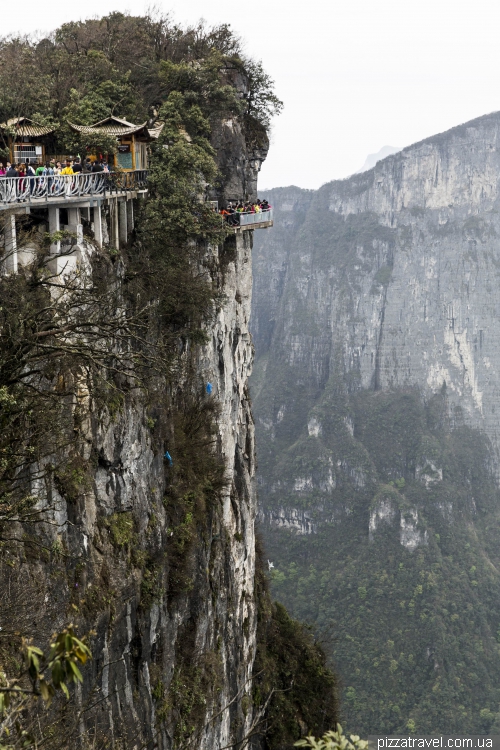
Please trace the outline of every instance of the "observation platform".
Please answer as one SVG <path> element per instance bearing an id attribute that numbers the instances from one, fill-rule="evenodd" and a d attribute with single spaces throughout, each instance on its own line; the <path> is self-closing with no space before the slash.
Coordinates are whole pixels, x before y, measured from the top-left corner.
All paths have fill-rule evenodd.
<path id="1" fill-rule="evenodd" d="M 22 264 L 25 253 L 17 248 L 16 218 L 23 214 L 33 214 L 50 235 L 55 235 L 49 251 L 52 256 L 68 255 L 68 244 L 75 249 L 75 258 L 83 253 L 84 241 L 84 225 L 91 230 L 96 246 L 107 244 L 116 249 L 127 242 L 134 225 L 134 200 L 144 197 L 147 193 L 148 170 L 134 170 L 119 172 L 78 173 L 69 175 L 30 175 L 22 177 L 0 177 L 0 212 L 4 212 L 4 228 L 0 243 L 4 248 L 3 259 L 0 265 L 0 272 L 17 273 L 18 263 Z M 236 233 L 273 226 L 273 208 L 255 212 L 237 212 L 223 217 L 228 228 Z M 59 239 L 59 232 L 67 233 Z M 74 239 L 70 242 L 67 238 L 67 234 Z M 67 256 L 64 262 L 68 267 Z"/>
<path id="2" fill-rule="evenodd" d="M 236 233 L 251 230 L 272 227 L 273 225 L 273 209 L 269 208 L 258 212 L 235 212 L 224 217 L 228 226 L 234 229 Z"/>

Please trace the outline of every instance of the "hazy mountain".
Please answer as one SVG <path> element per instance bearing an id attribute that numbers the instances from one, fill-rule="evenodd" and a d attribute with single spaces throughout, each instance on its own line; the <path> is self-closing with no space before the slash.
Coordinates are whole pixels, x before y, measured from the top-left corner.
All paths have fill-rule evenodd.
<path id="1" fill-rule="evenodd" d="M 359 174 L 363 172 L 367 171 L 374 167 L 377 162 L 385 158 L 390 155 L 395 154 L 401 151 L 403 149 L 400 147 L 395 147 L 387 145 L 381 148 L 377 153 L 369 154 L 366 159 L 364 165 L 358 170 L 353 174 Z"/>

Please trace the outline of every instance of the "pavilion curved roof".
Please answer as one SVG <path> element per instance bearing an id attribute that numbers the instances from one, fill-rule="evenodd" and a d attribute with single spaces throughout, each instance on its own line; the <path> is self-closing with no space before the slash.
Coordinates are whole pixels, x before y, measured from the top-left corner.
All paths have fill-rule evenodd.
<path id="1" fill-rule="evenodd" d="M 160 121 L 157 121 L 154 125 L 154 126 L 148 128 L 149 133 L 150 135 L 153 139 L 157 139 L 160 135 L 163 129 L 165 123 Z"/>
<path id="2" fill-rule="evenodd" d="M 73 131 L 85 134 L 100 133 L 111 136 L 117 137 L 135 134 L 142 134 L 148 137 L 147 121 L 142 124 L 136 125 L 125 120 L 112 116 L 101 121 L 89 126 L 83 125 L 78 125 L 68 122 L 68 124 Z"/>
<path id="3" fill-rule="evenodd" d="M 51 134 L 55 131 L 56 127 L 44 126 L 34 122 L 30 119 L 25 117 L 17 117 L 9 119 L 5 122 L 0 124 L 0 129 L 14 129 L 17 135 L 25 137 L 39 137 Z"/>

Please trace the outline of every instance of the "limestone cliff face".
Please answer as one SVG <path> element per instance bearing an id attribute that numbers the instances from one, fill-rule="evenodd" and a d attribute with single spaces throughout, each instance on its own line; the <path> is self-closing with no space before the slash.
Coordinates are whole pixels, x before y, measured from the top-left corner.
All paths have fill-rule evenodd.
<path id="1" fill-rule="evenodd" d="M 225 260 L 224 280 L 219 278 L 225 299 L 210 330 L 209 343 L 203 347 L 190 378 L 180 374 L 179 388 L 189 391 L 212 383 L 212 396 L 219 404 L 217 451 L 223 460 L 226 485 L 222 500 L 206 510 L 198 525 L 199 535 L 182 559 L 185 579 L 179 590 L 172 592 L 168 577 L 172 563 L 169 545 L 182 531 L 182 524 L 175 526 L 168 508 L 161 505 L 170 468 L 153 437 L 148 415 L 154 414 L 155 403 L 146 405 L 140 393 L 131 394 L 114 414 L 97 410 L 89 400 L 83 422 L 82 457 L 96 468 L 84 498 L 73 502 L 53 488 L 47 517 L 55 524 L 48 543 L 66 548 L 71 556 L 66 581 L 42 564 L 38 571 L 44 604 L 33 616 L 38 619 L 38 633 L 64 627 L 69 613 L 80 622 L 81 630 L 96 629 L 92 644 L 93 660 L 85 674 L 85 684 L 77 699 L 84 708 L 97 697 L 98 708 L 84 713 L 80 730 L 109 741 L 123 739 L 128 747 L 147 745 L 166 749 L 188 740 L 200 748 L 223 747 L 244 737 L 252 721 L 250 690 L 256 638 L 256 605 L 254 595 L 255 559 L 254 517 L 256 512 L 254 427 L 246 386 L 252 365 L 253 349 L 248 329 L 252 283 L 251 232 L 235 238 L 231 261 Z M 208 249 L 215 275 L 221 274 L 219 247 Z M 118 528 L 130 535 L 126 546 L 116 546 Z M 142 571 L 132 557 L 141 549 L 144 558 Z M 157 391 L 158 403 L 168 400 L 168 394 Z M 168 445 L 175 466 L 175 442 Z"/>
<path id="2" fill-rule="evenodd" d="M 214 190 L 213 196 L 224 204 L 228 201 L 253 200 L 257 198 L 257 180 L 261 165 L 267 156 L 269 145 L 268 137 L 262 126 L 257 123 L 243 125 L 240 119 L 235 118 L 218 122 L 214 127 L 212 137 L 212 142 L 217 151 L 217 159 L 221 177 L 220 187 Z"/>
<path id="3" fill-rule="evenodd" d="M 207 703 L 206 718 L 197 739 L 201 748 L 222 747 L 244 735 L 252 713 L 242 714 L 241 701 L 249 692 L 255 647 L 256 627 L 254 593 L 255 552 L 254 521 L 256 500 L 254 489 L 254 437 L 253 422 L 246 389 L 252 362 L 252 348 L 248 327 L 251 287 L 251 236 L 237 237 L 234 260 L 227 267 L 223 291 L 228 296 L 211 331 L 211 342 L 204 348 L 197 373 L 203 381 L 212 383 L 215 397 L 220 403 L 218 448 L 224 461 L 228 484 L 221 509 L 208 513 L 203 538 L 197 539 L 191 591 L 169 602 L 168 589 L 148 607 L 141 606 L 137 586 L 119 570 L 110 571 L 118 600 L 124 601 L 115 612 L 113 625 L 104 615 L 99 631 L 98 664 L 112 663 L 102 671 L 101 686 L 110 725 L 122 733 L 121 722 L 137 724 L 146 737 L 154 738 L 158 730 L 152 691 L 160 678 L 166 692 L 179 662 L 179 654 L 191 649 L 191 661 L 202 663 L 208 653 L 216 663 L 212 677 L 219 685 L 216 703 Z M 163 456 L 154 454 L 142 407 L 130 404 L 121 418 L 106 425 L 96 423 L 92 442 L 99 455 L 95 494 L 89 495 L 81 532 L 95 540 L 95 516 L 104 509 L 107 514 L 128 511 L 141 520 L 140 534 L 147 534 L 158 555 L 162 554 L 168 533 L 168 512 L 158 519 L 157 527 L 151 532 L 152 499 L 161 494 L 165 482 Z M 171 748 L 167 722 L 157 738 L 158 747 Z M 98 549 L 90 548 L 97 569 L 102 562 Z M 218 248 L 213 248 L 214 259 L 218 262 Z M 239 699 L 225 710 L 237 694 Z M 209 720 L 221 710 L 217 721 Z M 192 384 L 184 382 L 182 387 L 191 388 Z"/>

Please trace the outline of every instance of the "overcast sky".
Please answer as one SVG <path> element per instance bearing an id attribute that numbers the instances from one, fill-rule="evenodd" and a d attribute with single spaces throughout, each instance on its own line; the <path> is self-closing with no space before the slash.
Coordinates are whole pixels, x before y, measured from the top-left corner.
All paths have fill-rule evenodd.
<path id="1" fill-rule="evenodd" d="M 293 185 L 315 189 L 328 180 L 349 175 L 362 166 L 368 153 L 377 152 L 383 145 L 404 146 L 478 116 L 500 109 L 500 5 L 497 0 L 420 0 L 411 3 L 392 0 L 226 0 L 215 2 L 200 0 L 173 0 L 155 3 L 159 9 L 171 12 L 176 21 L 189 24 L 203 17 L 210 25 L 227 21 L 244 40 L 246 53 L 261 60 L 276 82 L 276 92 L 285 103 L 284 113 L 274 122 L 270 154 L 261 171 L 260 188 Z M 65 22 L 122 9 L 138 15 L 150 5 L 142 0 L 87 0 L 81 4 L 57 1 L 23 0 L 21 11 L 2 14 L 2 33 L 47 31 Z"/>

